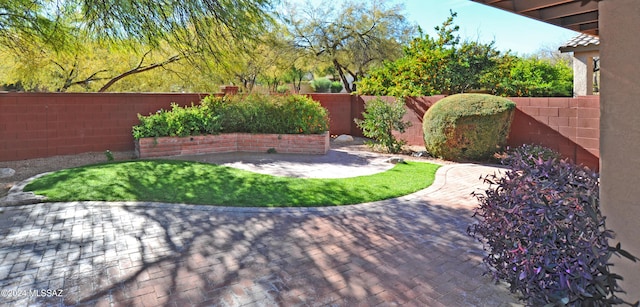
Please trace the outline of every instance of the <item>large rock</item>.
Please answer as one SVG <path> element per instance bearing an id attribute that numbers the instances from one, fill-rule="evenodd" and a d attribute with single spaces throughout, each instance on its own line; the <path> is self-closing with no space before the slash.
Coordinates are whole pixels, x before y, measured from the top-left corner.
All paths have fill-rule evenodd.
<path id="1" fill-rule="evenodd" d="M 353 142 L 354 140 L 354 139 L 351 135 L 347 135 L 343 134 L 339 136 L 334 140 L 334 142 L 341 143 L 346 143 Z"/>
<path id="2" fill-rule="evenodd" d="M 15 174 L 15 170 L 14 170 L 10 168 L 0 168 L 0 178 L 6 178 L 11 177 Z"/>
<path id="3" fill-rule="evenodd" d="M 457 161 L 480 161 L 488 159 L 505 145 L 515 110 L 515 103 L 505 98 L 484 94 L 457 94 L 442 99 L 432 106 L 425 114 L 423 120 L 423 126 L 425 145 L 427 151 L 434 156 L 448 160 Z"/>

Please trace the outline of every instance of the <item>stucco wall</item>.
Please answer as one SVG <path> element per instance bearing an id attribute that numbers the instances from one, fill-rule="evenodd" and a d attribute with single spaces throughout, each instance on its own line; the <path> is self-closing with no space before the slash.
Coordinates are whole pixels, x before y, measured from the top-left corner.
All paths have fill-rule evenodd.
<path id="1" fill-rule="evenodd" d="M 599 1 L 601 54 L 601 139 L 600 143 L 601 161 L 601 200 L 604 213 L 607 217 L 607 226 L 613 229 L 618 235 L 614 242 L 620 241 L 624 247 L 636 256 L 640 256 L 640 172 L 640 76 L 640 41 L 633 29 L 640 29 L 640 1 L 636 0 Z M 627 298 L 634 301 L 640 299 L 640 263 L 634 263 L 621 259 L 613 259 L 615 264 L 614 271 L 623 276 L 625 280 L 620 283 L 629 294 Z"/>
<path id="2" fill-rule="evenodd" d="M 574 52 L 573 59 L 573 86 L 574 96 L 593 95 L 593 83 L 594 67 L 593 58 L 599 56 L 599 51 L 588 51 L 586 52 Z"/>

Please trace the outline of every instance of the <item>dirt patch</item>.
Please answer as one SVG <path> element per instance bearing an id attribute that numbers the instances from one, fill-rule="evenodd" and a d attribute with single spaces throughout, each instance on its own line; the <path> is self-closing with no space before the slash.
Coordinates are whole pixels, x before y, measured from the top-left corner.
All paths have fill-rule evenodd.
<path id="1" fill-rule="evenodd" d="M 75 167 L 99 163 L 107 162 L 107 156 L 102 152 L 82 153 L 81 154 L 58 156 L 25 160 L 0 162 L 0 168 L 10 168 L 15 170 L 15 174 L 7 178 L 0 178 L 0 197 L 5 196 L 10 188 L 17 183 L 36 175 L 42 173 Z M 362 138 L 354 138 L 354 142 L 344 143 L 337 143 L 331 142 L 331 149 L 346 149 L 354 151 L 365 151 L 372 152 L 373 150 L 365 144 L 366 139 Z M 425 157 L 417 157 L 413 156 L 416 152 L 420 152 L 423 148 L 422 147 L 407 147 L 405 151 L 401 154 L 392 155 L 379 152 L 375 153 L 388 156 L 398 156 L 402 155 L 404 159 L 413 160 L 421 160 L 432 161 L 441 164 L 446 164 L 451 162 Z M 112 152 L 115 161 L 120 161 L 135 159 L 134 152 Z M 211 155 L 200 155 L 198 156 L 180 157 L 180 159 L 185 159 L 202 162 L 209 162 Z"/>

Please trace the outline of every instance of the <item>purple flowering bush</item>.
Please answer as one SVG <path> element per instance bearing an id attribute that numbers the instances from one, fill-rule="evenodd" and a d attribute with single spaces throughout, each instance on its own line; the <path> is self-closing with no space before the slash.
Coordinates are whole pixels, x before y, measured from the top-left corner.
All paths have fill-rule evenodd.
<path id="1" fill-rule="evenodd" d="M 501 161 L 511 168 L 500 176 L 495 174 L 486 176 L 483 181 L 490 183 L 490 188 L 483 193 L 474 193 L 480 203 L 474 214 L 480 221 L 468 226 L 468 234 L 482 242 L 487 252 L 484 261 L 496 281 L 501 280 L 510 283 L 510 291 L 519 293 L 527 304 L 541 306 L 549 304 L 563 306 L 606 306 L 625 303 L 630 305 L 615 294 L 624 292 L 617 283 L 622 277 L 610 271 L 610 257 L 615 254 L 636 261 L 636 257 L 621 249 L 620 244 L 611 247 L 608 242 L 615 234 L 605 227 L 605 218 L 599 209 L 599 176 L 587 168 L 562 160 L 551 150 L 539 146 L 525 145 L 506 154 Z"/>

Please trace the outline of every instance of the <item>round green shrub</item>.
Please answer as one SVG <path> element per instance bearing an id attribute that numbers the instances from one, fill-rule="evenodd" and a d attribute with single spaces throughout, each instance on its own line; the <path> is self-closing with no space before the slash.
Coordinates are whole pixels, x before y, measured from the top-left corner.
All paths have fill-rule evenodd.
<path id="1" fill-rule="evenodd" d="M 457 94 L 442 99 L 432 106 L 425 114 L 423 120 L 423 126 L 425 146 L 427 151 L 434 156 L 453 161 L 479 161 L 488 159 L 505 144 L 515 109 L 515 103 L 505 98 L 484 94 Z"/>
<path id="2" fill-rule="evenodd" d="M 343 88 L 343 84 L 339 81 L 332 81 L 330 87 L 331 93 L 339 93 L 341 92 Z"/>
<path id="3" fill-rule="evenodd" d="M 313 80 L 310 85 L 315 92 L 320 93 L 326 93 L 330 92 L 331 86 L 332 81 L 326 78 L 319 78 L 314 80 Z"/>

